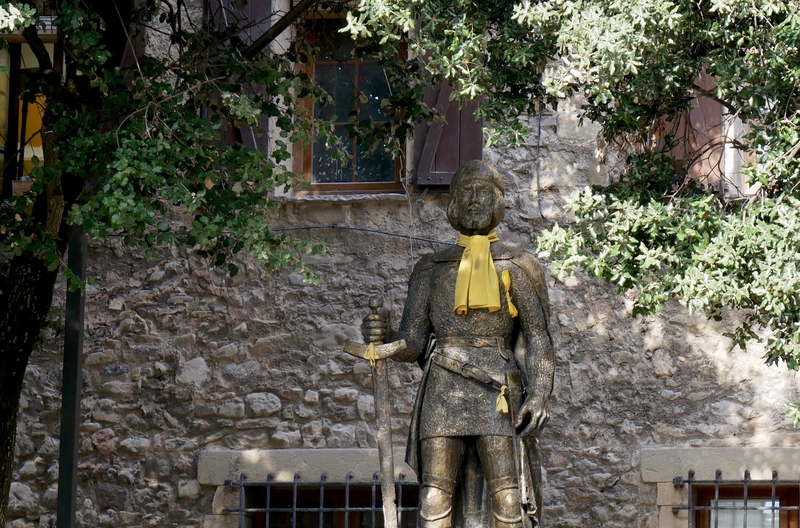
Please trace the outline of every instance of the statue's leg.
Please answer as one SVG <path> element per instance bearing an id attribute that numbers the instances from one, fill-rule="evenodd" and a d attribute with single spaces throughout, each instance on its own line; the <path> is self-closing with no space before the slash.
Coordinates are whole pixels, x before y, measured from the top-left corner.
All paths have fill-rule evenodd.
<path id="1" fill-rule="evenodd" d="M 496 528 L 518 528 L 522 526 L 522 521 L 518 477 L 514 463 L 512 438 L 504 436 L 485 436 L 478 439 L 477 446 L 487 486 L 491 499 L 492 512 L 494 516 Z"/>
<path id="2" fill-rule="evenodd" d="M 467 441 L 462 469 L 460 490 L 464 495 L 460 497 L 462 504 L 463 528 L 482 528 L 486 526 L 484 513 L 488 514 L 489 512 L 484 512 L 483 493 L 484 480 L 476 445 L 475 438 Z M 459 523 L 458 512 L 456 512 L 456 522 Z"/>
<path id="3" fill-rule="evenodd" d="M 435 437 L 421 440 L 421 462 L 422 478 L 420 494 L 420 527 L 425 528 L 453 528 L 453 511 L 454 493 L 458 476 L 464 453 L 464 440 L 458 437 Z"/>

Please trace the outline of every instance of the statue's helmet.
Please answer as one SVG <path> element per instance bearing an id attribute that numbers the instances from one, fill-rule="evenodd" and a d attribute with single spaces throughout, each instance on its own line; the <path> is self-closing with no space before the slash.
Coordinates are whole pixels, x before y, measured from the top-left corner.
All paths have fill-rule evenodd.
<path id="1" fill-rule="evenodd" d="M 488 229 L 494 228 L 502 221 L 505 212 L 504 189 L 504 180 L 495 167 L 480 160 L 473 160 L 464 164 L 455 172 L 450 185 L 450 201 L 447 208 L 447 217 L 449 222 L 455 229 L 460 230 L 462 212 L 458 204 L 459 191 L 465 184 L 476 181 L 484 181 L 492 185 L 494 191 L 492 205 L 492 221 Z"/>

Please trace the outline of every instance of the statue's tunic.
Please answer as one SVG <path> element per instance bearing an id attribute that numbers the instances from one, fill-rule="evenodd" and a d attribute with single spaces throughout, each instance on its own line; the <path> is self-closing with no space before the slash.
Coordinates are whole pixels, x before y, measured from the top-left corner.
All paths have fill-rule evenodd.
<path id="1" fill-rule="evenodd" d="M 510 350 L 504 349 L 501 354 L 498 346 L 480 347 L 461 346 L 453 347 L 441 347 L 437 345 L 428 377 L 420 413 L 420 439 L 442 436 L 448 437 L 459 436 L 478 436 L 493 435 L 512 436 L 513 432 L 510 420 L 510 414 L 501 412 L 496 409 L 496 401 L 501 392 L 498 385 L 485 383 L 457 373 L 438 364 L 436 355 L 457 356 L 464 356 L 470 361 L 468 365 L 476 367 L 486 372 L 494 372 L 497 378 L 504 379 L 506 372 L 517 369 Z"/>
<path id="2" fill-rule="evenodd" d="M 416 423 L 418 435 L 416 440 L 433 437 L 501 435 L 512 436 L 513 430 L 509 414 L 498 411 L 495 406 L 507 372 L 520 370 L 513 353 L 514 343 L 510 340 L 519 333 L 519 321 L 509 315 L 505 290 L 501 295 L 501 310 L 491 313 L 485 309 L 470 309 L 466 315 L 457 315 L 453 308 L 455 284 L 462 247 L 453 247 L 427 258 L 418 265 L 412 280 L 412 290 L 428 292 L 425 299 L 406 304 L 404 331 L 412 334 L 421 331 L 435 334 L 437 341 L 429 360 L 431 364 L 418 397 Z M 499 244 L 492 244 L 492 252 L 498 277 L 505 268 L 518 278 L 511 286 L 523 289 L 529 282 L 521 269 L 512 262 L 512 255 Z M 430 322 L 423 328 L 410 326 L 415 320 Z"/>

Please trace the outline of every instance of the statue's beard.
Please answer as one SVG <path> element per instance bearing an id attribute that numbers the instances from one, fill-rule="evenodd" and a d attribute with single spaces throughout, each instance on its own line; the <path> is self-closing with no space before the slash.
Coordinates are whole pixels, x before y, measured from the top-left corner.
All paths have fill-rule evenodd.
<path id="1" fill-rule="evenodd" d="M 492 210 L 479 206 L 470 208 L 467 211 L 463 212 L 459 220 L 462 227 L 472 230 L 479 230 L 489 227 L 492 223 Z"/>

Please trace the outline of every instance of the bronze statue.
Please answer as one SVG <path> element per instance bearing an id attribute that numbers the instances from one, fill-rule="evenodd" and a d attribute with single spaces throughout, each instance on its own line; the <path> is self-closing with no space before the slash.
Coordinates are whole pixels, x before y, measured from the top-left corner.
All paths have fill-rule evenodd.
<path id="1" fill-rule="evenodd" d="M 554 353 L 548 325 L 549 309 L 544 273 L 533 254 L 504 247 L 493 231 L 505 215 L 504 182 L 496 169 L 478 160 L 463 165 L 452 178 L 447 216 L 450 223 L 459 233 L 459 244 L 422 258 L 415 266 L 410 279 L 407 299 L 399 330 L 392 331 L 385 308 L 366 316 L 362 325 L 365 341 L 375 343 L 405 340 L 406 348 L 392 352 L 394 360 L 419 362 L 424 371 L 412 419 L 406 460 L 416 470 L 420 483 L 420 522 L 426 528 L 481 525 L 485 522 L 498 528 L 539 526 L 541 508 L 540 473 L 537 437 L 548 419 L 548 404 L 553 385 Z M 480 517 L 488 508 L 494 520 Z"/>

